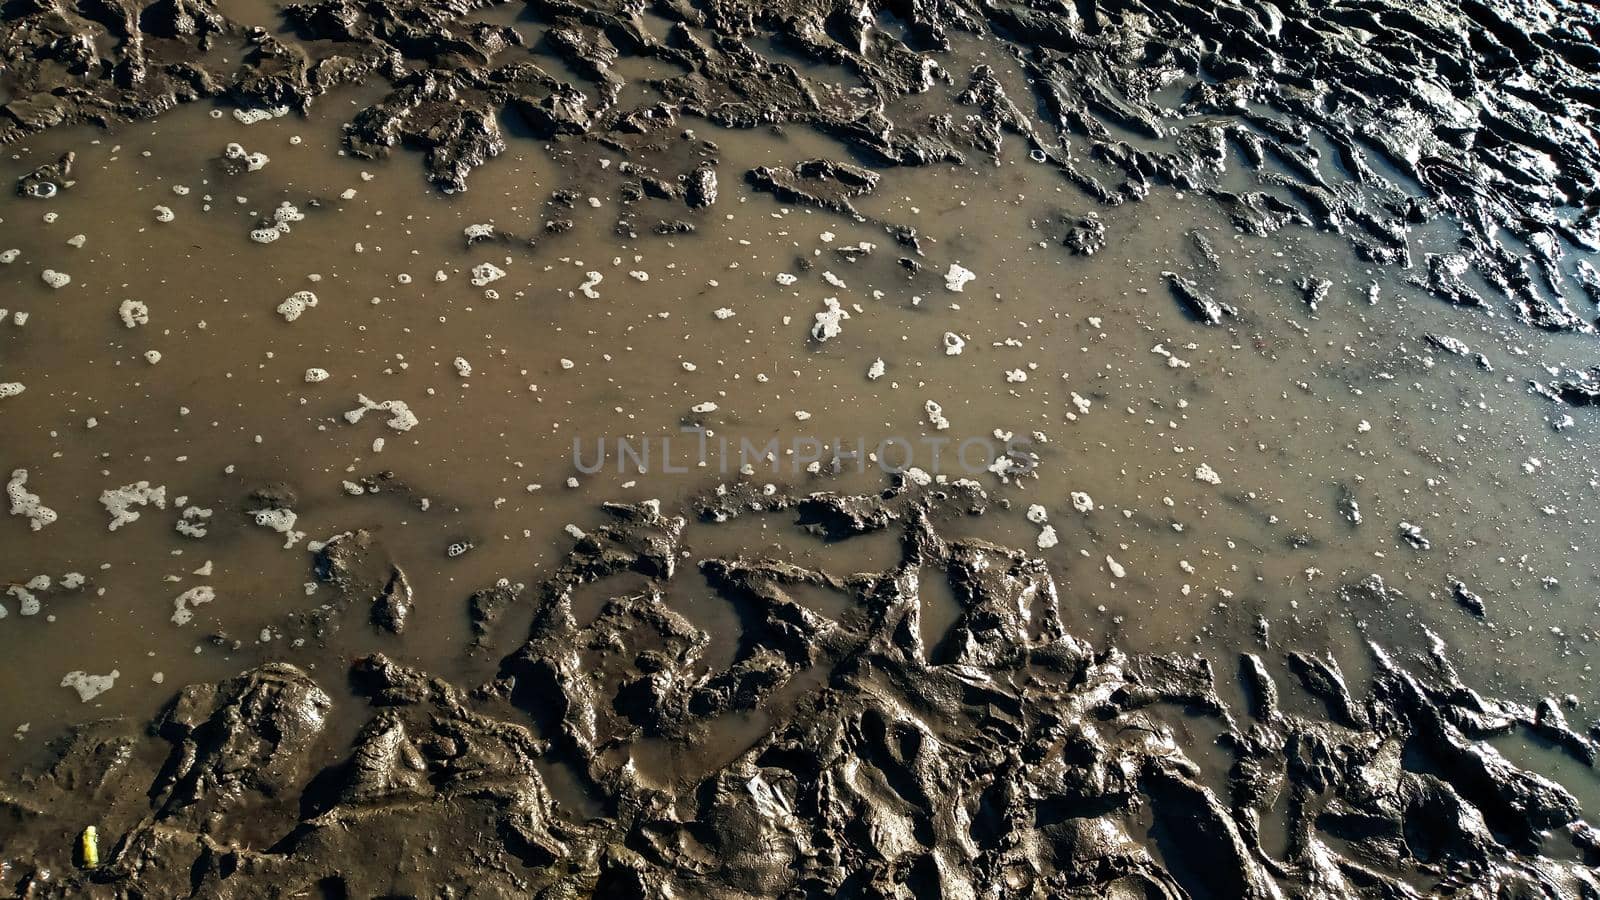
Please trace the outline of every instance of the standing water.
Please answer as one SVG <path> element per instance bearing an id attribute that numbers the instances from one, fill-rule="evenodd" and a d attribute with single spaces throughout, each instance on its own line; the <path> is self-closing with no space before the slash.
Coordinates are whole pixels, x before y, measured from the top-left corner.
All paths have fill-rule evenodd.
<path id="1" fill-rule="evenodd" d="M 1158 896 L 1413 895 L 1476 885 L 1581 897 L 1600 890 L 1593 671 L 1600 589 L 1594 303 L 1600 299 L 1594 12 L 1495 3 L 1448 15 L 1397 2 L 1313 10 L 1148 3 L 963 7 L 505 4 L 473 9 L 330 3 L 153 5 L 139 13 L 6 9 L 5 175 L 18 189 L 0 211 L 0 476 L 9 478 L 0 535 L 0 733 L 15 737 L 0 794 L 0 884 L 24 896 L 570 896 Z"/>

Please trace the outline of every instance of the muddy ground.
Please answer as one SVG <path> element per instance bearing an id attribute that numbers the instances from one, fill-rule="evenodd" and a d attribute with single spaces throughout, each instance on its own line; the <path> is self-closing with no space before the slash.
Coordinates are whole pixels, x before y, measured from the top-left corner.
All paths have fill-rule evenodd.
<path id="1" fill-rule="evenodd" d="M 9 473 L 0 541 L 0 716 L 17 749 L 0 792 L 0 885 L 22 896 L 1057 897 L 1600 896 L 1594 691 L 1600 379 L 1593 345 L 1600 290 L 1600 14 L 1579 3 L 1248 3 L 520 4 L 18 1 L 0 7 L 0 134 L 17 192 L 0 207 L 0 476 Z"/>

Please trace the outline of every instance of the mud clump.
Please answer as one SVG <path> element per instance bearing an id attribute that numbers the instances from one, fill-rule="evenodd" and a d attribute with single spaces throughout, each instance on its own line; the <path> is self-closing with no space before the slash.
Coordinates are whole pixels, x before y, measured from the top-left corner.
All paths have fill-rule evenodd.
<path id="1" fill-rule="evenodd" d="M 1066 632 L 1055 585 L 1043 560 L 981 540 L 941 538 L 936 522 L 988 508 L 977 486 L 899 484 L 880 496 L 788 495 L 735 486 L 694 503 L 692 515 L 710 525 L 777 513 L 841 541 L 898 528 L 900 556 L 885 571 L 839 575 L 776 558 L 705 557 L 694 568 L 738 611 L 743 631 L 732 659 L 711 662 L 709 636 L 682 614 L 684 516 L 667 516 L 656 502 L 608 505 L 611 521 L 585 535 L 533 596 L 537 607 L 529 637 L 489 683 L 469 692 L 378 654 L 358 659 L 348 674 L 365 722 L 347 748 L 324 740 L 334 701 L 305 671 L 274 662 L 219 684 L 186 687 L 147 732 L 111 721 L 83 727 L 60 745 L 56 763 L 3 796 L 4 885 L 25 897 L 73 896 L 92 889 L 161 897 L 481 893 L 535 896 L 1189 896 L 1414 896 L 1415 889 L 1585 897 L 1600 889 L 1596 841 L 1570 792 L 1502 757 L 1485 738 L 1523 729 L 1589 761 L 1596 749 L 1549 699 L 1530 707 L 1483 696 L 1461 683 L 1440 645 L 1405 662 L 1373 644 L 1371 686 L 1353 689 L 1332 657 L 1292 650 L 1279 662 L 1250 653 L 1238 659 L 1248 709 L 1232 711 L 1207 657 L 1097 650 Z M 1194 761 L 1170 724 L 1173 714 L 1213 721 L 1232 765 L 1223 772 Z M 921 636 L 926 578 L 944 578 L 962 611 L 934 646 Z M 553 800 L 544 780 L 553 767 L 574 770 L 598 809 L 584 814 Z M 91 822 L 102 837 L 99 867 L 75 866 L 73 840 Z M 1283 697 L 1298 688 L 1325 707 L 1326 715 L 1290 713 Z M 396 571 L 383 591 L 393 599 L 405 584 Z M 1262 835 L 1283 828 L 1289 841 L 1269 846 Z M 1279 686 L 1274 668 L 1292 675 L 1299 688 Z M 495 603 L 478 612 L 492 628 Z"/>
<path id="2" fill-rule="evenodd" d="M 372 604 L 371 615 L 373 623 L 380 628 L 392 634 L 398 635 L 404 632 L 414 604 L 411 587 L 403 571 L 398 567 L 394 567 L 387 583 Z"/>
<path id="3" fill-rule="evenodd" d="M 685 204 L 692 209 L 703 209 L 715 203 L 718 196 L 718 182 L 715 168 L 708 164 L 702 164 L 689 174 L 686 180 L 685 191 Z"/>
<path id="4" fill-rule="evenodd" d="M 1311 312 L 1317 312 L 1321 304 L 1327 299 L 1332 287 L 1332 282 L 1326 279 L 1309 276 L 1305 276 L 1297 280 L 1295 286 L 1300 291 L 1302 301 Z"/>
<path id="5" fill-rule="evenodd" d="M 1575 378 L 1557 382 L 1550 386 L 1536 385 L 1536 389 L 1549 396 L 1575 407 L 1600 407 L 1600 367 L 1594 367 Z"/>
<path id="6" fill-rule="evenodd" d="M 72 187 L 75 183 L 71 178 L 75 157 L 73 152 L 64 153 L 56 162 L 41 165 L 18 180 L 16 190 L 18 196 L 39 199 L 49 199 L 55 197 L 60 190 Z"/>
<path id="7" fill-rule="evenodd" d="M 1202 324 L 1211 325 L 1218 325 L 1222 323 L 1224 316 L 1235 316 L 1238 312 L 1230 305 L 1221 303 L 1202 289 L 1197 283 L 1174 272 L 1165 272 L 1169 287 L 1174 297 L 1183 309 Z"/>
<path id="8" fill-rule="evenodd" d="M 851 216 L 859 215 L 849 200 L 872 193 L 879 179 L 878 174 L 862 167 L 820 159 L 802 161 L 793 167 L 758 167 L 746 173 L 746 180 L 754 189 L 772 194 L 780 202 L 808 205 Z"/>
<path id="9" fill-rule="evenodd" d="M 1091 256 L 1103 249 L 1107 240 L 1105 224 L 1096 216 L 1091 215 L 1069 221 L 1069 227 L 1061 243 L 1073 254 L 1083 256 Z"/>

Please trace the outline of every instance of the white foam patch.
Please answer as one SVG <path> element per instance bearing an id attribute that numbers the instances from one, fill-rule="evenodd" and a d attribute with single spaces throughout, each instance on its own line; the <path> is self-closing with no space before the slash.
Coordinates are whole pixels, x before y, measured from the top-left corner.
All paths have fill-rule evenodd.
<path id="1" fill-rule="evenodd" d="M 1044 525 L 1041 529 L 1036 540 L 1036 546 L 1041 550 L 1053 548 L 1058 545 L 1059 539 L 1056 531 L 1054 527 L 1050 525 Z"/>
<path id="2" fill-rule="evenodd" d="M 166 486 L 151 486 L 147 480 L 101 492 L 100 501 L 112 518 L 107 530 L 114 532 L 124 525 L 137 521 L 142 513 L 132 508 L 154 505 L 158 509 L 166 509 Z"/>
<path id="3" fill-rule="evenodd" d="M 215 590 L 209 586 L 197 586 L 186 591 L 174 599 L 174 612 L 171 618 L 172 623 L 182 626 L 189 623 L 194 618 L 194 608 L 212 602 L 215 598 Z"/>
<path id="4" fill-rule="evenodd" d="M 595 289 L 603 280 L 603 276 L 600 272 L 594 271 L 590 271 L 586 273 L 586 279 L 579 287 L 579 291 L 583 293 L 588 299 L 599 299 L 600 295 Z"/>
<path id="5" fill-rule="evenodd" d="M 76 670 L 66 674 L 62 679 L 60 686 L 74 689 L 80 697 L 81 701 L 86 703 L 112 688 L 120 673 L 117 669 L 106 675 L 95 675 Z"/>
<path id="6" fill-rule="evenodd" d="M 36 615 L 41 609 L 40 601 L 33 592 L 34 589 L 43 590 L 48 588 L 48 580 L 43 588 L 34 588 L 22 585 L 12 585 L 5 592 L 19 602 L 19 614 L 25 617 Z"/>
<path id="7" fill-rule="evenodd" d="M 38 531 L 58 520 L 57 512 L 42 503 L 39 495 L 28 492 L 26 486 L 29 475 L 28 470 L 19 468 L 13 471 L 6 488 L 6 492 L 11 505 L 10 510 L 11 514 L 28 518 L 32 531 Z"/>
<path id="8" fill-rule="evenodd" d="M 258 152 L 251 152 L 237 142 L 228 143 L 224 151 L 224 157 L 235 162 L 242 162 L 248 172 L 258 171 L 266 166 L 270 160 L 266 154 Z"/>
<path id="9" fill-rule="evenodd" d="M 301 290 L 292 294 L 278 305 L 277 311 L 287 322 L 294 322 L 309 309 L 317 306 L 319 301 L 316 295 L 308 290 Z"/>
<path id="10" fill-rule="evenodd" d="M 306 537 L 306 532 L 293 530 L 298 518 L 293 509 L 263 509 L 250 512 L 257 525 L 277 532 L 285 537 L 284 549 L 290 549 Z"/>
<path id="11" fill-rule="evenodd" d="M 963 292 L 966 285 L 975 279 L 976 275 L 970 270 L 956 263 L 951 263 L 945 277 L 945 287 L 952 292 Z"/>
<path id="12" fill-rule="evenodd" d="M 302 220 L 306 217 L 292 204 L 286 201 L 273 211 L 273 219 L 275 224 L 269 227 L 255 229 L 250 232 L 250 239 L 258 243 L 267 244 L 273 243 L 281 237 L 291 232 L 291 224 Z"/>
<path id="13" fill-rule="evenodd" d="M 289 110 L 286 106 L 263 109 L 234 109 L 232 115 L 240 124 L 250 125 L 287 115 Z"/>
<path id="14" fill-rule="evenodd" d="M 823 311 L 815 314 L 815 321 L 811 330 L 812 337 L 819 342 L 824 342 L 838 336 L 842 333 L 842 321 L 850 318 L 849 312 L 842 308 L 837 298 L 832 297 L 823 299 L 825 307 Z"/>
<path id="15" fill-rule="evenodd" d="M 390 416 L 386 423 L 391 429 L 401 432 L 407 432 L 419 424 L 419 420 L 411 411 L 405 402 L 397 400 L 378 402 L 373 401 L 363 394 L 358 394 L 358 402 L 361 406 L 344 414 L 344 418 L 351 424 L 358 424 L 367 412 L 372 411 L 388 412 Z"/>
<path id="16" fill-rule="evenodd" d="M 184 536 L 196 539 L 207 537 L 209 522 L 213 514 L 213 510 L 194 506 L 187 506 L 182 512 L 180 518 L 175 524 L 175 530 Z"/>
<path id="17" fill-rule="evenodd" d="M 118 311 L 119 316 L 126 327 L 131 329 L 141 325 L 146 325 L 149 321 L 149 307 L 141 301 L 126 298 L 120 305 Z"/>
<path id="18" fill-rule="evenodd" d="M 477 287 L 484 287 L 504 277 L 507 273 L 502 269 L 488 262 L 483 262 L 473 267 L 471 271 L 471 283 Z"/>

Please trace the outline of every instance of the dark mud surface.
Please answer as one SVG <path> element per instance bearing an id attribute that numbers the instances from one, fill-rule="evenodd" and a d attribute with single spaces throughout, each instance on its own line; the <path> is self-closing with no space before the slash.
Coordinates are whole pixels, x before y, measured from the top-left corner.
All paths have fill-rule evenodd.
<path id="1" fill-rule="evenodd" d="M 1370 684 L 1348 683 L 1335 660 L 1285 649 L 1268 638 L 1218 669 L 1203 655 L 1099 652 L 1065 631 L 1057 588 L 1042 560 L 984 541 L 939 536 L 949 519 L 984 515 L 989 501 L 977 486 L 899 486 L 877 497 L 731 491 L 703 499 L 689 514 L 736 529 L 746 516 L 796 515 L 844 542 L 886 529 L 899 540 L 900 561 L 883 572 L 837 574 L 771 558 L 683 559 L 683 519 L 650 504 L 609 506 L 612 522 L 583 538 L 553 577 L 534 588 L 538 612 L 529 638 L 485 685 L 468 691 L 377 654 L 357 660 L 347 674 L 364 722 L 349 747 L 329 752 L 330 693 L 294 665 L 269 663 L 218 684 L 186 687 L 145 733 L 107 722 L 75 729 L 54 766 L 6 793 L 8 877 L 25 896 L 73 895 L 97 887 L 137 896 L 939 897 L 1038 896 L 1228 897 L 1457 895 L 1583 897 L 1600 892 L 1600 839 L 1565 788 L 1508 760 L 1487 739 L 1524 732 L 1592 765 L 1597 745 L 1570 727 L 1558 702 L 1529 707 L 1482 696 L 1460 681 L 1442 644 L 1412 655 L 1373 645 Z M 678 611 L 686 584 L 702 577 L 735 608 L 744 636 L 728 666 L 707 667 L 708 635 Z M 354 537 L 323 551 L 324 572 L 350 601 L 390 609 L 394 578 L 359 586 L 364 551 Z M 934 580 L 960 604 L 953 626 L 933 645 L 921 636 Z M 85 801 L 95 804 L 100 865 L 77 869 L 71 858 Z M 581 785 L 595 806 L 587 815 L 554 800 L 542 772 L 554 767 Z M 1208 787 L 1195 753 L 1231 758 L 1224 787 Z M 1351 603 L 1372 602 L 1382 583 L 1350 585 Z"/>
<path id="2" fill-rule="evenodd" d="M 325 247 L 405 245 L 439 194 L 502 192 L 507 214 L 450 231 L 480 262 L 437 273 L 480 288 L 484 307 L 519 285 L 593 305 L 560 328 L 522 325 L 551 358 L 513 378 L 547 382 L 628 341 L 688 373 L 753 360 L 759 376 L 719 391 L 644 394 L 639 427 L 706 426 L 768 436 L 783 424 L 849 414 L 904 427 L 904 412 L 801 381 L 864 332 L 848 367 L 874 384 L 887 375 L 920 428 L 1038 429 L 1032 451 L 1002 460 L 979 480 L 921 471 L 853 480 L 837 456 L 781 481 L 706 472 L 693 486 L 640 479 L 666 500 L 614 502 L 575 491 L 509 524 L 487 437 L 500 401 L 459 401 L 471 423 L 410 397 L 480 443 L 431 444 L 449 466 L 331 454 L 311 443 L 333 423 L 381 432 L 404 453 L 418 419 L 411 406 L 374 387 L 289 435 L 345 494 L 383 505 L 377 525 L 330 518 L 329 506 L 246 452 L 191 437 L 151 412 L 200 395 L 224 398 L 200 407 L 215 427 L 232 403 L 209 380 L 260 325 L 191 297 L 238 342 L 204 346 L 196 331 L 164 343 L 167 369 L 188 342 L 201 355 L 182 386 L 136 383 L 124 401 L 141 415 L 73 475 L 55 468 L 58 403 L 81 422 L 95 393 L 9 333 L 0 359 L 0 434 L 9 476 L 0 609 L 20 749 L 0 791 L 0 888 L 26 897 L 1600 897 L 1590 654 L 1599 579 L 1600 15 L 1591 5 L 1473 0 L 1445 9 L 1403 2 L 325 3 L 13 0 L 0 8 L 0 139 L 16 148 L 4 260 L 20 301 L 63 343 L 93 290 L 118 328 L 144 336 L 171 308 L 123 299 L 153 286 L 129 268 L 98 278 L 24 229 L 135 205 L 152 229 L 202 220 L 186 181 L 122 200 L 106 181 L 124 144 L 181 150 L 249 125 L 211 166 L 220 208 L 233 192 L 243 220 L 177 232 L 203 258 L 211 230 L 237 232 L 229 261 L 261 248 L 305 254 L 312 291 L 279 290 L 283 273 L 246 261 L 284 321 L 333 315 Z M 644 338 L 606 323 L 607 310 L 647 310 L 665 251 L 708 286 L 690 290 L 696 320 L 739 323 L 761 314 L 710 290 L 741 283 L 708 242 L 724 234 L 770 255 L 749 265 L 814 293 L 764 332 Z M 330 221 L 359 165 L 422 168 L 426 185 L 392 206 L 381 227 Z M 214 563 L 286 549 L 302 555 L 257 592 L 316 599 L 241 610 L 209 585 Z M 411 336 L 435 318 L 382 298 L 409 342 L 380 362 L 403 372 L 415 356 L 480 384 L 495 376 L 485 347 L 471 361 Z M 173 697 L 162 670 L 109 720 L 38 700 L 39 668 L 88 702 L 131 693 L 130 641 L 183 684 Z M 182 500 L 115 462 L 194 454 L 230 478 Z M 1073 265 L 1114 286 L 1054 347 L 1015 337 L 1068 305 Z M 158 637 L 86 626 L 74 615 L 94 596 L 154 598 Z M 293 390 L 342 380 L 375 336 L 329 338 L 322 356 L 294 359 Z M 299 184 L 257 192 L 302 137 L 270 145 L 286 122 L 322 141 L 316 192 Z M 183 574 L 124 589 L 111 561 L 109 529 Z M 579 418 L 620 415 L 636 401 L 610 376 L 562 398 Z M 1001 383 L 943 384 L 930 370 L 966 352 L 1006 356 Z M 533 147 L 567 177 L 532 190 L 500 166 Z M 772 394 L 785 422 L 730 412 L 792 365 L 797 387 Z M 429 560 L 493 559 L 509 577 L 440 577 Z M 140 228 L 120 248 L 151 269 L 178 256 Z M 1265 428 L 1218 411 L 1235 397 L 1292 435 L 1269 453 Z M 1185 380 L 1178 390 L 1123 373 L 1132 352 Z M 876 300 L 900 302 L 900 314 L 947 316 L 880 333 Z M 758 218 L 814 214 L 812 247 Z M 201 266 L 174 278 L 222 295 L 238 285 Z M 73 630 L 130 674 L 73 657 Z M 190 556 L 137 528 L 174 519 Z M 449 508 L 448 524 L 420 538 L 399 526 Z M 1374 450 L 1364 403 L 1393 404 Z M 804 554 L 769 536 L 767 520 L 813 540 Z M 1022 248 L 1048 250 L 1061 274 L 1020 263 Z M 893 355 L 910 334 L 933 349 L 925 362 Z M 993 216 L 1008 192 L 1029 225 Z M 1338 407 L 1337 430 L 1304 410 Z M 515 529 L 539 547 L 507 553 Z M 1081 451 L 1088 464 L 1055 455 L 1053 443 Z"/>

